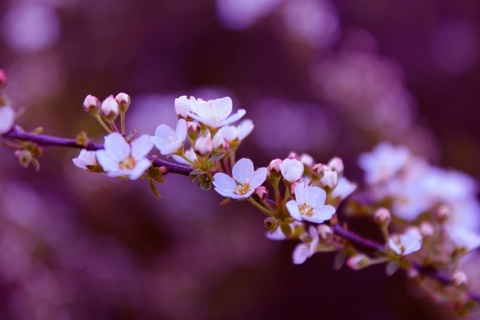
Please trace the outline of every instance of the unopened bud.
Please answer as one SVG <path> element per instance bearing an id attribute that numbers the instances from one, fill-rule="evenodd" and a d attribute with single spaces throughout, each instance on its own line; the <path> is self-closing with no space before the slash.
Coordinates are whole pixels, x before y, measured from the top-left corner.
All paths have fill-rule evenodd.
<path id="1" fill-rule="evenodd" d="M 344 169 L 344 165 L 342 159 L 338 157 L 333 157 L 328 163 L 328 165 L 332 170 L 337 172 L 339 176 L 342 176 Z"/>
<path id="2" fill-rule="evenodd" d="M 456 271 L 453 275 L 452 279 L 454 284 L 459 287 L 461 287 L 466 286 L 468 281 L 467 277 L 465 273 L 461 271 Z"/>
<path id="3" fill-rule="evenodd" d="M 269 194 L 269 193 L 268 189 L 264 186 L 260 186 L 255 189 L 254 194 L 260 201 L 263 201 L 267 199 Z"/>
<path id="4" fill-rule="evenodd" d="M 190 121 L 187 121 L 187 129 L 188 135 L 191 139 L 196 140 L 201 131 L 201 127 L 199 123 Z"/>
<path id="5" fill-rule="evenodd" d="M 300 156 L 300 159 L 299 159 L 305 166 L 310 167 L 314 165 L 314 161 L 313 157 L 308 154 L 304 153 L 303 152 Z"/>
<path id="6" fill-rule="evenodd" d="M 325 224 L 320 224 L 322 225 L 318 225 L 317 229 L 320 239 L 324 240 L 323 241 L 328 243 L 329 242 L 333 239 L 333 235 L 334 235 L 333 231 L 331 227 Z"/>
<path id="7" fill-rule="evenodd" d="M 131 103 L 131 99 L 129 95 L 125 93 L 119 93 L 115 98 L 115 99 L 117 102 L 118 103 L 120 112 L 126 112 L 129 107 Z"/>
<path id="8" fill-rule="evenodd" d="M 0 89 L 4 87 L 7 83 L 7 76 L 6 72 L 2 69 L 0 69 Z"/>
<path id="9" fill-rule="evenodd" d="M 427 221 L 423 221 L 420 225 L 419 227 L 421 235 L 424 237 L 428 237 L 433 235 L 434 233 L 434 229 L 431 223 Z"/>
<path id="10" fill-rule="evenodd" d="M 200 154 L 201 155 L 206 155 L 211 153 L 213 149 L 213 144 L 212 139 L 208 136 L 199 136 L 196 141 L 194 145 L 194 150 Z"/>
<path id="11" fill-rule="evenodd" d="M 442 205 L 438 207 L 438 208 L 435 215 L 437 219 L 441 222 L 445 222 L 450 217 L 451 213 L 450 207 L 446 205 Z"/>
<path id="12" fill-rule="evenodd" d="M 370 264 L 370 260 L 366 255 L 362 254 L 356 254 L 348 259 L 347 264 L 350 268 L 354 270 L 358 270 L 362 269 L 366 267 Z"/>
<path id="13" fill-rule="evenodd" d="M 389 210 L 387 208 L 381 207 L 375 211 L 374 216 L 375 221 L 380 225 L 384 225 L 385 226 L 389 224 L 391 220 L 391 214 Z"/>
<path id="14" fill-rule="evenodd" d="M 320 180 L 322 186 L 327 187 L 327 186 L 332 189 L 335 188 L 338 183 L 338 174 L 337 172 L 332 170 L 328 167 L 323 167 L 325 168 L 324 175 Z"/>
<path id="15" fill-rule="evenodd" d="M 281 159 L 277 158 L 277 159 L 272 160 L 269 164 L 267 168 L 270 172 L 275 173 L 279 173 L 280 171 L 280 167 L 283 162 Z"/>
<path id="16" fill-rule="evenodd" d="M 293 182 L 290 187 L 290 191 L 291 195 L 294 195 L 295 193 L 295 187 L 300 183 L 297 181 L 295 182 Z"/>
<path id="17" fill-rule="evenodd" d="M 272 217 L 267 217 L 264 221 L 264 226 L 266 229 L 271 231 L 271 232 L 275 231 L 278 227 L 278 220 Z"/>
<path id="18" fill-rule="evenodd" d="M 294 152 L 290 152 L 287 158 L 289 159 L 300 160 L 300 156 L 296 153 Z"/>
<path id="19" fill-rule="evenodd" d="M 319 163 L 317 164 L 315 164 L 312 168 L 313 173 L 314 173 L 321 178 L 324 176 L 325 169 L 323 164 Z"/>
<path id="20" fill-rule="evenodd" d="M 407 272 L 408 277 L 411 279 L 417 278 L 420 274 L 415 268 L 409 268 Z"/>
<path id="21" fill-rule="evenodd" d="M 96 97 L 92 95 L 88 95 L 85 99 L 83 105 L 84 110 L 87 112 L 92 113 L 97 111 L 100 107 L 100 101 Z"/>
<path id="22" fill-rule="evenodd" d="M 111 122 L 115 121 L 115 120 L 118 116 L 120 112 L 118 103 L 113 96 L 114 95 L 110 95 L 109 97 L 104 100 L 101 104 L 100 109 L 100 114 L 106 121 Z"/>

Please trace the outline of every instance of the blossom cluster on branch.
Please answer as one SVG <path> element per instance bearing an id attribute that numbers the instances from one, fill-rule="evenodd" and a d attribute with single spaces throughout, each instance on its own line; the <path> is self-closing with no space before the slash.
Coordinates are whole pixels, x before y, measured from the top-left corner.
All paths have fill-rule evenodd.
<path id="1" fill-rule="evenodd" d="M 15 124 L 16 113 L 7 97 L 2 95 L 0 101 L 0 142 L 4 145 L 16 149 L 15 155 L 23 166 L 33 165 L 38 171 L 43 147 L 52 145 L 82 149 L 72 163 L 80 169 L 133 180 L 143 178 L 148 180 L 150 189 L 156 197 L 161 197 L 155 182 L 164 183 L 169 172 L 187 176 L 204 190 L 214 189 L 224 200 L 223 205 L 232 199 L 247 201 L 263 214 L 267 238 L 275 240 L 293 240 L 298 242 L 291 256 L 295 264 L 301 264 L 318 252 L 336 252 L 335 267 L 339 268 L 344 264 L 355 270 L 376 264 L 385 264 L 388 276 L 401 268 L 435 299 L 463 313 L 480 303 L 480 296 L 469 289 L 467 276 L 462 270 L 462 261 L 467 254 L 480 246 L 480 234 L 478 228 L 480 206 L 476 198 L 476 183 L 472 178 L 460 172 L 431 166 L 423 159 L 413 155 L 408 149 L 385 142 L 377 145 L 373 151 L 359 156 L 359 165 L 365 172 L 365 186 L 360 190 L 357 184 L 344 176 L 344 163 L 338 156 L 324 163 L 317 162 L 308 154 L 290 153 L 285 159 L 275 158 L 263 167 L 256 167 L 249 158 L 235 159 L 236 149 L 255 127 L 250 119 L 235 125 L 246 113 L 243 108 L 232 114 L 233 104 L 229 97 L 206 101 L 192 97 L 181 96 L 173 101 L 178 120 L 175 129 L 161 123 L 152 135 L 145 134 L 138 136 L 136 131 L 126 132 L 126 115 L 131 103 L 130 97 L 124 92 L 101 101 L 91 94 L 86 97 L 83 104 L 84 110 L 94 117 L 107 134 L 103 145 L 93 142 L 83 131 L 74 139 L 54 137 L 41 134 L 41 128 L 28 132 Z M 350 231 L 347 222 L 350 215 L 373 220 L 384 238 L 380 243 Z M 3 70 L 0 75 L 0 89 L 7 81 Z M 160 155 L 172 158 L 176 163 L 161 159 Z"/>

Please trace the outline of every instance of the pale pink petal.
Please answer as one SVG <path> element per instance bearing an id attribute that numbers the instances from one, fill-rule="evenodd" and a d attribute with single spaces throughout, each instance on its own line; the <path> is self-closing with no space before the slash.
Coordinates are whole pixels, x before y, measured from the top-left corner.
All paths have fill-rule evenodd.
<path id="1" fill-rule="evenodd" d="M 301 221 L 302 219 L 302 217 L 299 210 L 298 204 L 295 200 L 291 200 L 286 203 L 286 207 L 288 211 L 290 214 L 290 216 L 296 220 Z"/>
<path id="2" fill-rule="evenodd" d="M 124 137 L 120 133 L 114 132 L 109 134 L 109 135 L 105 137 L 105 151 L 109 154 L 111 158 L 118 162 L 122 161 L 130 155 L 130 145 L 126 141 Z"/>
<path id="3" fill-rule="evenodd" d="M 139 159 L 143 158 L 150 152 L 153 147 L 153 144 L 148 135 L 144 134 L 139 137 L 132 142 L 131 147 L 131 154 L 134 159 L 138 161 Z"/>
<path id="4" fill-rule="evenodd" d="M 244 183 L 246 179 L 250 179 L 252 176 L 254 172 L 254 167 L 253 163 L 250 159 L 246 158 L 242 158 L 235 164 L 232 170 L 232 174 L 234 179 L 238 182 L 242 184 Z"/>

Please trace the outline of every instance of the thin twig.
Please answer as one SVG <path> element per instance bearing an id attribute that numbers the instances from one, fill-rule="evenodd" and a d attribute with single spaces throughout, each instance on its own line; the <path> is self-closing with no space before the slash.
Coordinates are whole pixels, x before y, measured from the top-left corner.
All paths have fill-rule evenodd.
<path id="1" fill-rule="evenodd" d="M 7 139 L 28 141 L 36 143 L 41 146 L 55 146 L 72 148 L 83 149 L 94 151 L 104 149 L 104 146 L 89 139 L 86 144 L 80 144 L 74 139 L 64 138 L 53 136 L 28 132 L 24 131 L 19 126 L 15 126 L 8 132 L 3 134 L 2 137 Z M 149 157 L 155 167 L 164 167 L 167 169 L 167 173 L 173 173 L 188 176 L 193 169 L 191 167 L 177 164 L 153 157 Z"/>

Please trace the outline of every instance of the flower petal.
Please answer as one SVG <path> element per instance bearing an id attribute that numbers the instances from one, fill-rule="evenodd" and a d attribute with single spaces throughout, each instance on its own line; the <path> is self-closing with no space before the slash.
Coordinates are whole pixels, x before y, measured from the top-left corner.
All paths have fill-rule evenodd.
<path id="1" fill-rule="evenodd" d="M 294 264 L 301 264 L 305 262 L 310 255 L 310 250 L 308 245 L 304 243 L 301 243 L 296 246 L 293 252 L 292 257 Z"/>
<path id="2" fill-rule="evenodd" d="M 176 140 L 178 141 L 182 141 L 182 142 L 186 139 L 187 135 L 187 124 L 185 120 L 184 119 L 180 119 L 177 124 L 176 129 Z"/>
<path id="3" fill-rule="evenodd" d="M 135 167 L 132 170 L 129 175 L 129 179 L 131 180 L 135 180 L 139 178 L 151 165 L 152 163 L 148 159 L 144 158 L 142 159 L 136 163 Z"/>
<path id="4" fill-rule="evenodd" d="M 104 150 L 98 150 L 96 153 L 96 157 L 98 162 L 103 169 L 103 170 L 107 172 L 112 171 L 118 171 L 118 168 L 119 162 L 111 158 L 111 156 Z"/>
<path id="5" fill-rule="evenodd" d="M 311 217 L 306 216 L 303 216 L 304 219 L 308 221 L 316 223 L 320 223 L 325 221 L 331 219 L 336 210 L 333 206 L 329 205 L 324 205 L 326 206 L 321 206 L 314 209 L 313 214 Z"/>
<path id="6" fill-rule="evenodd" d="M 139 137 L 132 142 L 131 147 L 131 154 L 135 160 L 139 161 L 138 160 L 145 157 L 151 150 L 153 148 L 153 144 L 148 135 L 144 134 Z"/>
<path id="7" fill-rule="evenodd" d="M 109 134 L 109 135 L 105 137 L 105 150 L 109 155 L 113 159 L 118 162 L 122 161 L 130 155 L 130 146 L 125 139 L 119 132 L 114 132 Z"/>
<path id="8" fill-rule="evenodd" d="M 232 172 L 233 178 L 238 182 L 242 184 L 244 183 L 246 179 L 250 180 L 254 172 L 254 167 L 253 163 L 250 159 L 246 158 L 241 158 L 234 166 Z"/>
<path id="9" fill-rule="evenodd" d="M 244 109 L 239 109 L 236 113 L 232 115 L 223 121 L 221 125 L 228 125 L 234 122 L 235 122 L 240 119 L 246 114 L 246 110 Z"/>
<path id="10" fill-rule="evenodd" d="M 263 184 L 263 183 L 266 179 L 267 175 L 268 172 L 266 168 L 258 168 L 253 174 L 250 179 L 250 184 L 253 190 L 254 189 L 258 187 Z"/>
<path id="11" fill-rule="evenodd" d="M 325 203 L 326 197 L 326 193 L 324 189 L 318 187 L 312 186 L 305 188 L 306 202 L 309 207 L 314 208 L 315 208 L 319 206 L 323 206 Z"/>
<path id="12" fill-rule="evenodd" d="M 6 133 L 7 132 L 13 127 L 15 118 L 15 111 L 9 106 L 3 106 L 5 107 L 0 107 L 0 134 Z"/>
<path id="13" fill-rule="evenodd" d="M 304 204 L 307 201 L 305 189 L 305 185 L 303 182 L 297 184 L 294 189 L 296 202 L 297 202 L 299 206 Z"/>
<path id="14" fill-rule="evenodd" d="M 296 220 L 301 221 L 302 219 L 302 217 L 299 210 L 298 204 L 295 200 L 291 200 L 286 203 L 286 207 L 288 211 L 290 214 L 290 216 Z"/>
<path id="15" fill-rule="evenodd" d="M 220 193 L 217 189 L 221 190 L 222 192 L 226 192 L 233 193 L 236 189 L 236 184 L 234 180 L 229 176 L 223 173 L 217 173 L 214 175 L 214 179 L 213 184 L 216 188 L 215 189 Z"/>

